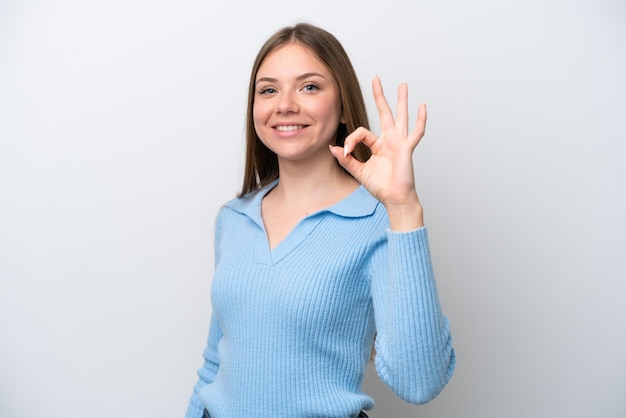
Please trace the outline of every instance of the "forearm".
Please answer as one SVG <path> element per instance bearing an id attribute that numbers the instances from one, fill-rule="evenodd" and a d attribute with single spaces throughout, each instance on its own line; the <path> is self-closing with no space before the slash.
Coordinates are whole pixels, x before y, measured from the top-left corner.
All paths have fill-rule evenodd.
<path id="1" fill-rule="evenodd" d="M 408 233 L 389 233 L 386 269 L 373 279 L 372 288 L 375 306 L 376 324 L 378 333 L 376 345 L 376 369 L 381 378 L 398 396 L 412 403 L 424 403 L 436 396 L 443 388 L 453 373 L 455 361 L 448 321 L 441 311 L 431 263 L 426 230 L 422 228 Z"/>

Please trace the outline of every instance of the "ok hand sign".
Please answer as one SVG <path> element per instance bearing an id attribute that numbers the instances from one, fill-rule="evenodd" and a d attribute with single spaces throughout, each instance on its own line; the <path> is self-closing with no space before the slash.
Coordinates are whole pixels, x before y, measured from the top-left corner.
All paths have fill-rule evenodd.
<path id="1" fill-rule="evenodd" d="M 426 117 L 426 107 L 423 103 L 418 107 L 416 127 L 408 134 L 408 87 L 406 83 L 399 84 L 397 100 L 397 114 L 395 118 L 385 97 L 380 79 L 376 76 L 372 83 L 373 94 L 380 119 L 381 133 L 379 137 L 361 126 L 345 138 L 344 147 L 331 147 L 331 151 L 341 165 L 387 208 L 392 230 L 409 230 L 423 226 L 422 209 L 415 187 L 412 153 L 425 133 Z M 350 155 L 359 141 L 370 148 L 372 155 L 368 161 L 362 163 Z"/>

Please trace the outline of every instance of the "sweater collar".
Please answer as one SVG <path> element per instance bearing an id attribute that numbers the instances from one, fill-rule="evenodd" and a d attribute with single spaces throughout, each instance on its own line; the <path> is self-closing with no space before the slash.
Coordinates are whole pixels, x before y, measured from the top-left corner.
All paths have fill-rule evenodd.
<path id="1" fill-rule="evenodd" d="M 338 216 L 356 218 L 369 216 L 374 212 L 379 202 L 366 190 L 364 186 L 360 185 L 357 189 L 340 201 L 333 205 L 322 210 L 316 213 L 330 212 Z M 279 180 L 278 179 L 258 191 L 253 192 L 241 198 L 235 199 L 226 204 L 227 207 L 238 212 L 246 215 L 252 219 L 260 225 L 263 225 L 261 214 L 261 202 L 265 195 L 277 185 Z"/>

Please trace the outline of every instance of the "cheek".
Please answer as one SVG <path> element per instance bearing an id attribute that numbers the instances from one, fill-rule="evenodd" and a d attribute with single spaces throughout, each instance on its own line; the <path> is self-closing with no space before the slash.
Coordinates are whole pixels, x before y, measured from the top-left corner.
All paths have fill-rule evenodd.
<path id="1" fill-rule="evenodd" d="M 267 131 L 266 123 L 267 117 L 266 112 L 262 106 L 258 106 L 254 105 L 252 112 L 252 117 L 253 121 L 254 129 L 261 142 L 267 146 L 265 139 Z"/>
<path id="2" fill-rule="evenodd" d="M 341 121 L 342 117 L 341 107 L 336 105 L 330 105 L 319 108 L 317 115 L 318 120 L 325 120 L 329 128 L 335 129 Z"/>
<path id="3" fill-rule="evenodd" d="M 254 120 L 255 125 L 257 124 L 260 119 L 260 116 L 261 110 L 259 106 L 255 104 L 253 107 L 252 112 L 253 122 Z"/>
<path id="4" fill-rule="evenodd" d="M 342 105 L 339 99 L 340 98 L 336 98 L 325 107 L 327 114 L 327 120 L 337 120 L 338 124 L 342 118 Z"/>
<path id="5" fill-rule="evenodd" d="M 263 127 L 264 122 L 266 119 L 265 113 L 263 107 L 264 106 L 260 106 L 254 105 L 252 113 L 252 117 L 255 129 L 257 131 Z"/>

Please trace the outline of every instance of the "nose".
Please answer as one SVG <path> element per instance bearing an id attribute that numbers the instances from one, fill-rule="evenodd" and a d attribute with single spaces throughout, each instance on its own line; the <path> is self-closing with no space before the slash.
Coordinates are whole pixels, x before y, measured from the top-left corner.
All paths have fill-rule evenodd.
<path id="1" fill-rule="evenodd" d="M 289 113 L 295 113 L 299 112 L 299 106 L 297 102 L 296 94 L 291 92 L 282 92 L 278 97 L 276 108 L 276 112 L 284 114 Z"/>

